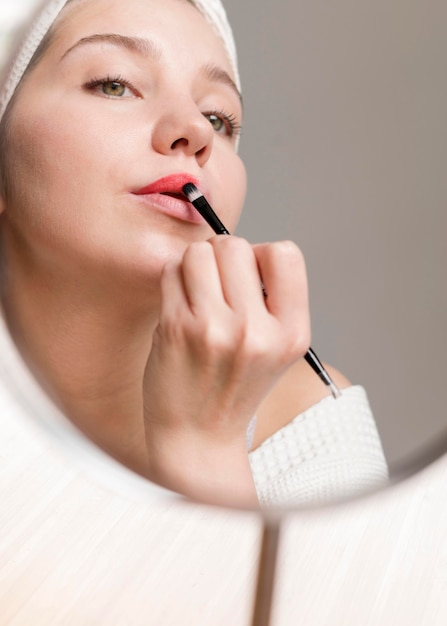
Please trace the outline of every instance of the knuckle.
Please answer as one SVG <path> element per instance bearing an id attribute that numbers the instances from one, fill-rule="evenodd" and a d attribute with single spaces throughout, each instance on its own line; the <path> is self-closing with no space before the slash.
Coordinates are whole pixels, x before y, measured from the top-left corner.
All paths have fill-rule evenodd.
<path id="1" fill-rule="evenodd" d="M 258 333 L 245 319 L 232 319 L 228 324 L 210 323 L 203 331 L 204 338 L 209 351 L 215 356 L 220 355 L 222 358 L 231 359 L 241 364 L 249 364 L 262 359 L 271 352 L 270 342 L 266 339 L 262 333 Z"/>
<path id="2" fill-rule="evenodd" d="M 291 363 L 304 356 L 304 355 L 308 350 L 310 346 L 310 329 L 305 327 L 298 328 L 292 328 L 283 336 L 283 349 L 282 354 L 285 363 Z"/>
<path id="3" fill-rule="evenodd" d="M 267 343 L 263 337 L 258 335 L 255 333 L 246 331 L 243 336 L 242 340 L 240 342 L 240 346 L 246 360 L 250 362 L 259 360 L 265 357 L 270 351 Z"/>
<path id="4" fill-rule="evenodd" d="M 221 323 L 217 320 L 203 319 L 201 323 L 196 327 L 195 332 L 206 354 L 212 359 L 223 358 L 227 358 L 232 354 L 236 352 L 239 341 L 239 337 L 233 330 L 233 333 L 226 323 Z"/>
<path id="5" fill-rule="evenodd" d="M 207 350 L 211 355 L 215 356 L 219 355 L 226 356 L 232 351 L 232 344 L 231 337 L 226 333 L 218 325 L 212 324 L 208 324 L 203 329 L 201 335 Z"/>
<path id="6" fill-rule="evenodd" d="M 290 357 L 296 359 L 302 357 L 308 350 L 310 346 L 310 331 L 303 331 L 294 334 L 292 338 L 289 338 L 287 345 Z"/>

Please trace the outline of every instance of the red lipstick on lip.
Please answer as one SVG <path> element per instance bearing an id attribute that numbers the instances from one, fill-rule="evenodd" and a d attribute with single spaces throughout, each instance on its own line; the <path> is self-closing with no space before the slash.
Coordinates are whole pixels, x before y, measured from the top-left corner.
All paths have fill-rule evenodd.
<path id="1" fill-rule="evenodd" d="M 161 178 L 138 190 L 133 192 L 134 195 L 141 197 L 141 201 L 147 206 L 160 212 L 183 221 L 199 224 L 203 224 L 204 221 L 202 217 L 191 204 L 181 189 L 186 183 L 191 182 L 195 184 L 198 188 L 202 188 L 200 181 L 196 178 L 186 173 L 174 173 Z"/>
<path id="2" fill-rule="evenodd" d="M 174 194 L 180 196 L 186 200 L 186 198 L 182 190 L 182 188 L 186 183 L 191 182 L 199 188 L 201 188 L 200 182 L 194 177 L 190 175 L 182 173 L 172 174 L 159 179 L 133 193 L 136 195 L 163 194 Z"/>

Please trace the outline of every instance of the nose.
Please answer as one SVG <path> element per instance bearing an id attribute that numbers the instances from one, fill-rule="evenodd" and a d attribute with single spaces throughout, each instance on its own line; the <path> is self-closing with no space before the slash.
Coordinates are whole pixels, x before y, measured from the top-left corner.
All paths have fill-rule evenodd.
<path id="1" fill-rule="evenodd" d="M 152 129 L 152 146 L 156 152 L 166 155 L 174 155 L 182 153 L 190 157 L 195 157 L 199 165 L 203 166 L 208 160 L 211 154 L 215 131 L 209 122 L 200 111 L 192 100 L 175 98 L 172 103 L 163 109 Z"/>

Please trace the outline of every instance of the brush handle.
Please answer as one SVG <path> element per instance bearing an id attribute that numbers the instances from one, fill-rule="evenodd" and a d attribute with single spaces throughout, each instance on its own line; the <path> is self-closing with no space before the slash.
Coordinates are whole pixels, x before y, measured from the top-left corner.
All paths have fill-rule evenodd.
<path id="1" fill-rule="evenodd" d="M 216 234 L 224 234 L 229 235 L 229 232 L 220 220 L 207 201 L 204 196 L 200 196 L 200 197 L 192 201 L 192 204 L 207 222 Z"/>
<path id="2" fill-rule="evenodd" d="M 193 205 L 202 216 L 217 235 L 225 234 L 230 236 L 230 232 L 227 230 L 201 192 L 191 182 L 182 187 L 185 194 Z M 334 383 L 313 349 L 310 347 L 304 357 L 307 362 L 325 384 L 329 387 L 334 398 L 340 397 L 341 393 Z M 261 281 L 261 285 L 264 297 L 268 297 L 263 284 Z"/>

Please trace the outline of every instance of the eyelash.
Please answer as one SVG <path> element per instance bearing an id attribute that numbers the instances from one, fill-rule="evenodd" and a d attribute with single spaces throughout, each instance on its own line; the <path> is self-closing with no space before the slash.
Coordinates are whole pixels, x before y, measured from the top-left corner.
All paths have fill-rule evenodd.
<path id="1" fill-rule="evenodd" d="M 237 118 L 234 114 L 225 112 L 224 110 L 208 110 L 201 113 L 205 116 L 209 116 L 213 115 L 222 121 L 230 138 L 234 138 L 240 135 L 242 129 L 241 125 L 237 123 Z M 108 83 L 117 83 L 122 85 L 131 90 L 137 97 L 141 97 L 139 93 L 130 82 L 120 75 L 114 76 L 107 75 L 106 77 L 100 78 L 94 78 L 84 84 L 84 88 L 91 91 Z M 118 96 L 108 95 L 103 93 L 104 98 L 105 97 L 120 99 L 124 96 Z"/>
<path id="2" fill-rule="evenodd" d="M 202 115 L 207 116 L 213 115 L 223 122 L 224 125 L 230 138 L 236 137 L 241 134 L 242 129 L 241 125 L 237 123 L 237 117 L 231 113 L 227 113 L 223 110 L 211 110 L 202 112 Z"/>
<path id="3" fill-rule="evenodd" d="M 94 78 L 87 82 L 84 86 L 87 89 L 92 91 L 98 87 L 108 83 L 116 83 L 121 84 L 128 88 L 136 94 L 138 95 L 138 93 L 131 83 L 121 76 L 120 75 L 114 76 L 108 76 L 101 78 Z M 107 96 L 107 94 L 103 94 L 104 96 L 113 98 L 114 96 Z M 120 96 L 116 96 L 118 98 Z"/>

